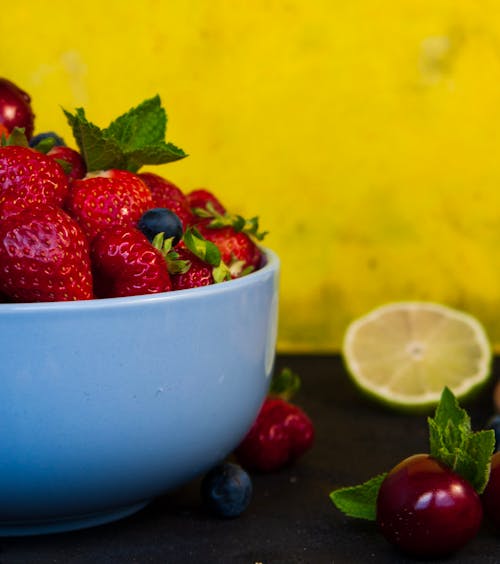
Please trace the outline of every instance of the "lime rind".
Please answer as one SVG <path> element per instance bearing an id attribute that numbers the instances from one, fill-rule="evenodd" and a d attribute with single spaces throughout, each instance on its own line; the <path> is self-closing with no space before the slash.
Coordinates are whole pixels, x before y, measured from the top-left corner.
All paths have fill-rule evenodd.
<path id="1" fill-rule="evenodd" d="M 404 409 L 425 409 L 437 405 L 444 387 L 448 386 L 458 399 L 466 398 L 487 382 L 491 373 L 492 349 L 485 330 L 479 321 L 471 315 L 444 305 L 431 302 L 394 302 L 379 307 L 352 322 L 347 329 L 343 339 L 342 354 L 346 369 L 357 386 L 374 399 L 392 407 Z M 414 363 L 402 347 L 409 342 L 417 343 L 423 347 L 424 360 Z"/>

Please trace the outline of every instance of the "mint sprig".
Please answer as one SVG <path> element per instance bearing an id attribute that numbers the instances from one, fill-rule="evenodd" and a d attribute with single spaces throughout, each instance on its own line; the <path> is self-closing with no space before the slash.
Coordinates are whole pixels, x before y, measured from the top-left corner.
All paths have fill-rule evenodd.
<path id="1" fill-rule="evenodd" d="M 388 473 L 382 473 L 359 485 L 338 489 L 330 493 L 330 498 L 337 508 L 350 517 L 360 518 L 374 521 L 376 518 L 376 501 L 380 487 L 387 474 Z"/>
<path id="2" fill-rule="evenodd" d="M 470 483 L 479 494 L 483 492 L 489 478 L 491 457 L 494 451 L 495 439 L 494 430 L 472 431 L 470 418 L 466 411 L 460 407 L 456 398 L 450 389 L 446 387 L 442 391 L 441 397 L 433 418 L 428 417 L 430 455 L 442 462 Z M 383 473 L 360 485 L 341 488 L 330 492 L 330 499 L 338 509 L 347 515 L 353 517 L 371 520 L 376 520 L 376 504 L 379 489 L 387 473 Z"/>
<path id="3" fill-rule="evenodd" d="M 434 418 L 428 417 L 430 445 L 430 454 L 444 463 L 457 473 L 470 482 L 478 493 L 482 493 L 487 483 L 489 475 L 489 465 L 495 442 L 494 432 L 490 430 L 485 430 L 477 432 L 472 432 L 470 418 L 465 410 L 461 408 L 451 390 L 444 388 L 441 398 L 436 410 Z"/>
<path id="4" fill-rule="evenodd" d="M 167 115 L 161 104 L 160 96 L 156 95 L 152 98 L 148 99 L 117 118 L 106 128 L 102 129 L 87 119 L 83 108 L 78 108 L 72 113 L 62 109 L 72 130 L 76 142 L 89 171 L 105 170 L 115 168 L 136 172 L 144 165 L 162 164 L 178 160 L 187 156 L 183 150 L 165 141 L 167 122 Z"/>

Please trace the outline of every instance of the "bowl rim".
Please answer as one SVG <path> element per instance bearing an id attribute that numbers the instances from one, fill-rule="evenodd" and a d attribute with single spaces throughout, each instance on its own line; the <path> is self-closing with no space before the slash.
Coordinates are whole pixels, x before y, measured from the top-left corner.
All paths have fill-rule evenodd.
<path id="1" fill-rule="evenodd" d="M 269 273 L 279 270 L 280 262 L 278 255 L 269 248 L 260 247 L 267 261 L 261 268 L 242 277 L 220 283 L 201 287 L 150 294 L 125 297 L 102 298 L 87 300 L 48 302 L 6 303 L 0 304 L 0 314 L 48 312 L 65 312 L 81 310 L 100 310 L 158 303 L 159 302 L 180 301 L 196 299 L 200 296 L 213 295 L 235 290 L 252 284 L 268 276 Z"/>

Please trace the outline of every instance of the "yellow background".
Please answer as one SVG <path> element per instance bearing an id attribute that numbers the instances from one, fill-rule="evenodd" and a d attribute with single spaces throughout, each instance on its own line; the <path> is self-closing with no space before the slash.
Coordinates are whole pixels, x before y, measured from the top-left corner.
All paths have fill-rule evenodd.
<path id="1" fill-rule="evenodd" d="M 188 159 L 156 169 L 186 190 L 203 186 L 213 189 L 230 208 L 245 215 L 260 214 L 262 225 L 271 232 L 266 241 L 282 258 L 281 308 L 279 350 L 337 351 L 347 322 L 383 302 L 405 299 L 437 300 L 478 315 L 496 344 L 500 341 L 500 5 L 495 1 L 425 0 L 351 0 L 219 0 L 153 1 L 90 0 L 86 1 L 11 2 L 0 20 L 0 75 L 9 78 L 32 94 L 37 131 L 56 130 L 69 139 L 69 131 L 60 108 L 86 107 L 88 118 L 102 126 L 144 99 L 159 93 L 170 117 L 167 139 L 190 153 Z"/>

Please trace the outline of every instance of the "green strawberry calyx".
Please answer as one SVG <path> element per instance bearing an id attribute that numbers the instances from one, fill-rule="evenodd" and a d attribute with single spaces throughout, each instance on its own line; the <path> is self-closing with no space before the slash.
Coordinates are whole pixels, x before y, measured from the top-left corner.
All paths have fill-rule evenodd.
<path id="1" fill-rule="evenodd" d="M 89 172 L 98 170 L 119 169 L 136 172 L 144 165 L 162 164 L 178 160 L 187 156 L 184 151 L 171 143 L 165 141 L 167 125 L 167 115 L 165 110 L 162 106 L 160 97 L 156 95 L 128 111 L 111 122 L 108 127 L 102 129 L 87 119 L 84 108 L 77 108 L 74 113 L 62 109 L 71 128 L 77 145 Z"/>
<path id="2" fill-rule="evenodd" d="M 190 227 L 183 233 L 183 241 L 187 248 L 200 259 L 212 266 L 212 274 L 216 283 L 231 280 L 232 274 L 229 266 L 225 264 L 221 257 L 219 248 L 212 242 L 205 239 L 194 227 Z"/>
<path id="3" fill-rule="evenodd" d="M 273 375 L 269 391 L 269 396 L 278 397 L 288 401 L 297 393 L 301 386 L 301 380 L 300 376 L 288 367 L 284 367 L 280 372 Z"/>
<path id="4" fill-rule="evenodd" d="M 259 218 L 256 216 L 249 219 L 246 219 L 239 215 L 235 215 L 227 213 L 221 214 L 215 208 L 212 202 L 209 201 L 204 208 L 197 207 L 192 210 L 197 216 L 212 220 L 208 223 L 208 227 L 213 228 L 218 228 L 230 226 L 237 232 L 243 232 L 259 241 L 262 241 L 268 233 L 267 231 L 259 231 Z"/>
<path id="5" fill-rule="evenodd" d="M 165 233 L 161 232 L 156 234 L 152 242 L 153 247 L 160 251 L 164 257 L 167 265 L 168 272 L 171 274 L 182 274 L 187 272 L 191 266 L 191 261 L 180 259 L 180 256 L 173 246 L 174 237 L 165 238 Z"/>
<path id="6" fill-rule="evenodd" d="M 217 246 L 213 242 L 206 240 L 194 227 L 190 227 L 183 233 L 182 240 L 185 246 L 197 257 L 212 267 L 212 274 L 215 282 L 218 283 L 231 279 L 232 272 L 229 266 L 222 261 L 220 252 Z M 173 246 L 173 238 L 165 238 L 164 233 L 159 233 L 153 238 L 152 245 L 161 252 L 165 259 L 167 264 L 167 268 L 170 274 L 178 274 L 188 272 L 191 267 L 191 261 L 180 259 L 180 256 Z"/>
<path id="7" fill-rule="evenodd" d="M 9 146 L 14 146 L 29 147 L 29 143 L 27 138 L 25 134 L 25 129 L 23 128 L 14 127 L 9 134 L 2 133 L 0 136 L 0 147 Z"/>
<path id="8" fill-rule="evenodd" d="M 495 435 L 493 430 L 472 431 L 470 418 L 466 411 L 460 407 L 456 398 L 450 389 L 445 386 L 434 416 L 428 418 L 430 455 L 442 462 L 470 483 L 479 494 L 483 493 L 489 478 L 491 457 L 494 451 Z M 330 499 L 337 508 L 348 516 L 370 520 L 376 520 L 376 503 L 380 486 L 388 473 L 382 473 L 359 485 L 335 489 L 330 494 Z"/>

